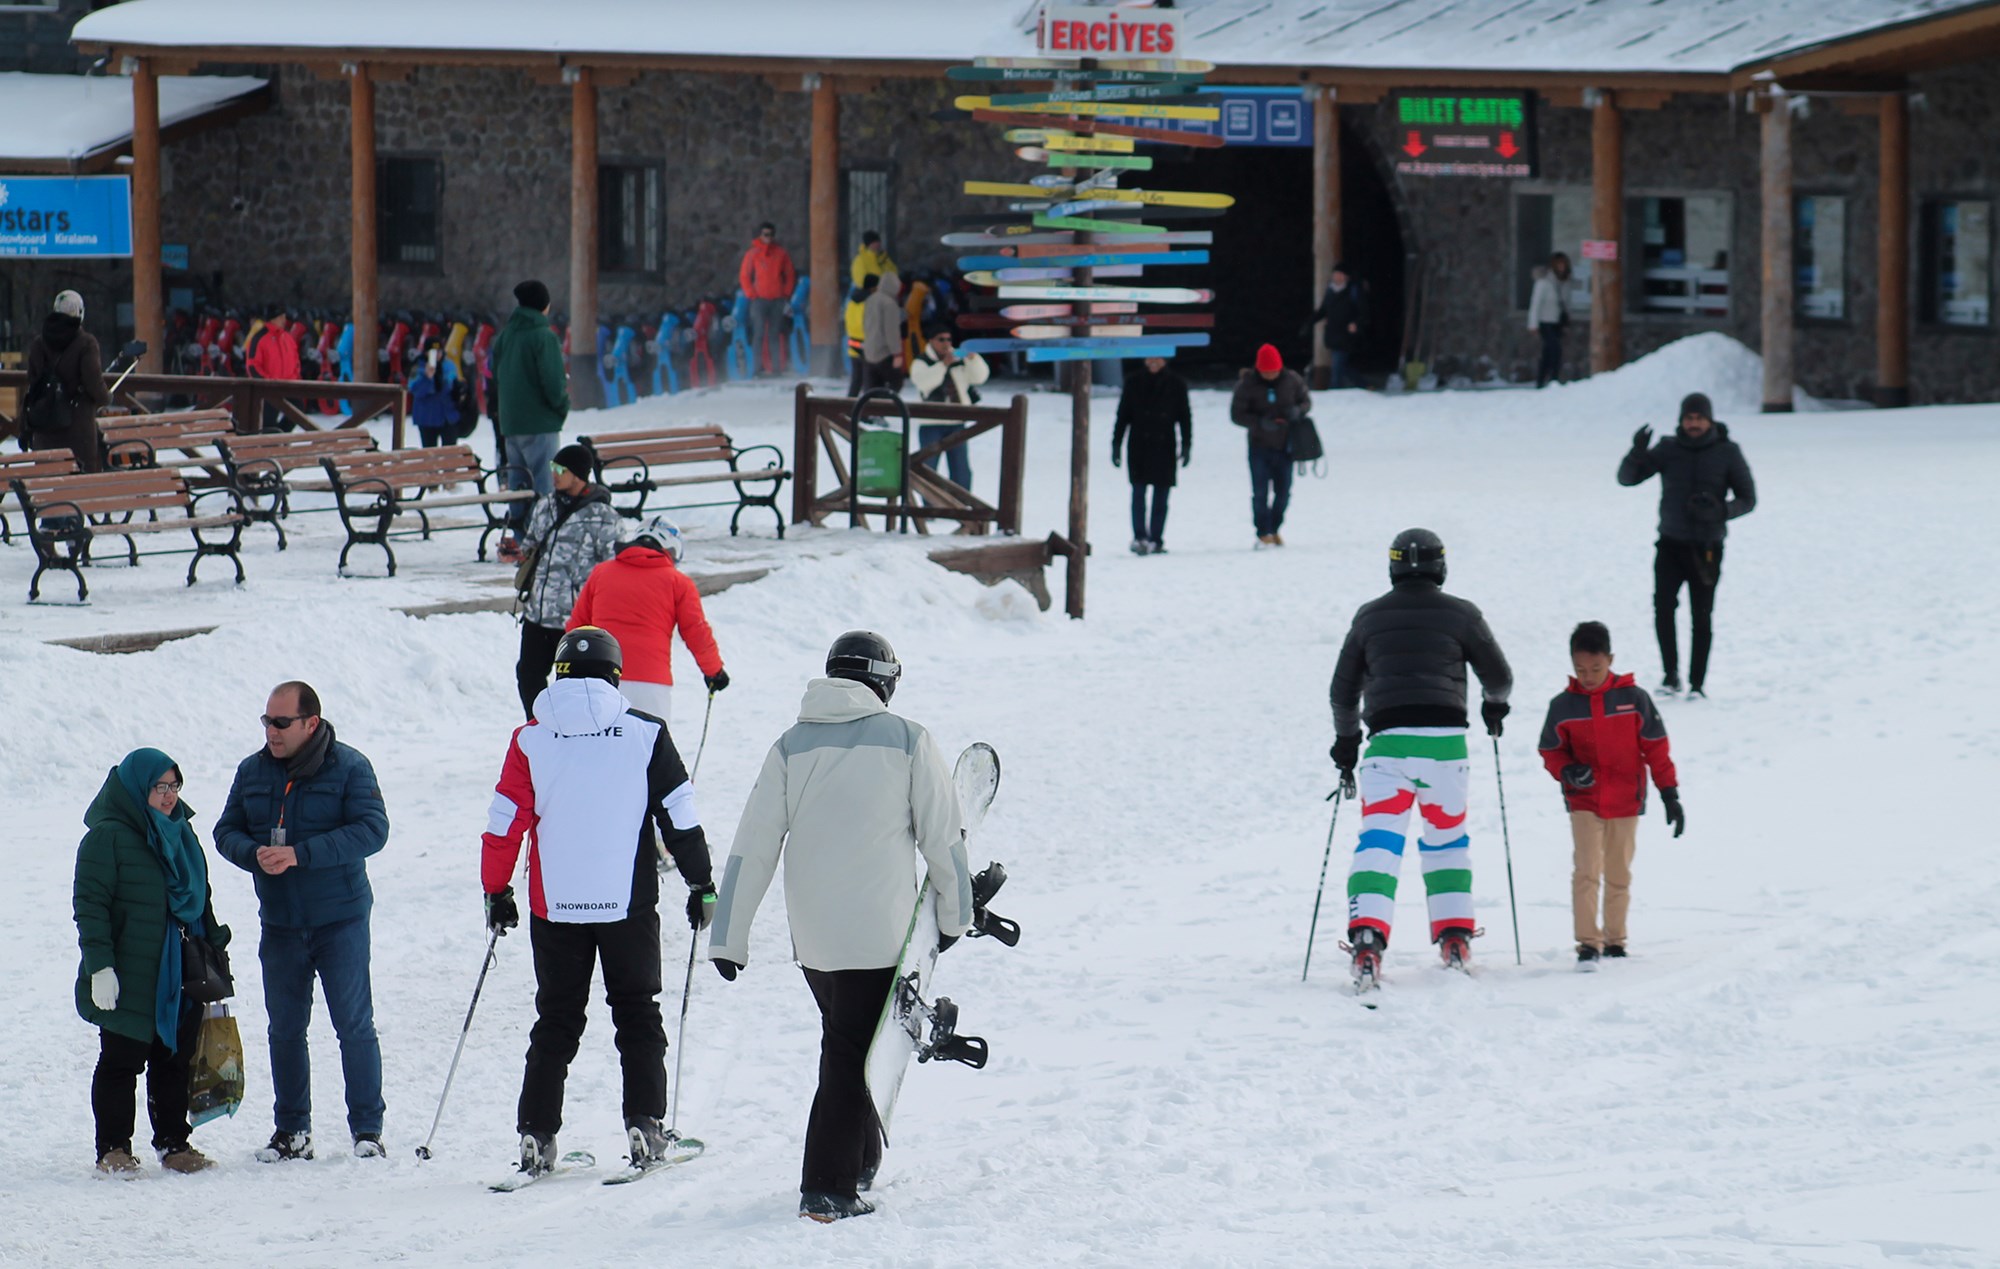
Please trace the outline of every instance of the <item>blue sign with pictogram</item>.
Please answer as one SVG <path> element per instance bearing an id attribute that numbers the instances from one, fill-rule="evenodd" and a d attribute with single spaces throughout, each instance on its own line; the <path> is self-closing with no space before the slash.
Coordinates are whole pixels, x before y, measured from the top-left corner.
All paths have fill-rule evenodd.
<path id="1" fill-rule="evenodd" d="M 1217 120 L 1147 120 L 1148 124 L 1161 123 L 1180 131 L 1220 135 L 1230 146 L 1308 147 L 1312 145 L 1311 104 L 1297 88 L 1267 88 L 1240 86 L 1203 87 L 1199 94 L 1199 105 L 1216 105 L 1221 111 Z"/>
<path id="2" fill-rule="evenodd" d="M 0 257 L 129 258 L 132 253 L 130 179 L 120 176 L 50 177 L 0 176 Z"/>

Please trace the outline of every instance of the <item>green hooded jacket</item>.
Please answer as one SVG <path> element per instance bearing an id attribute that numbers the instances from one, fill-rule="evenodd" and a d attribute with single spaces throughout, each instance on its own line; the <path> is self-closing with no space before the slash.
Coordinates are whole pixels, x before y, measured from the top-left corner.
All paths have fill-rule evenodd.
<path id="1" fill-rule="evenodd" d="M 115 766 L 83 817 L 88 830 L 79 847 L 73 890 L 73 907 L 82 957 L 74 990 L 79 1016 L 109 1031 L 146 1043 L 155 1038 L 155 996 L 169 912 L 166 882 L 162 865 L 148 842 L 143 811 L 121 783 Z M 90 975 L 107 966 L 114 967 L 120 985 L 117 1008 L 102 1012 L 91 1003 Z M 216 921 L 211 900 L 202 913 L 206 936 L 218 948 L 227 947 L 231 930 Z M 183 800 L 172 814 L 176 821 L 191 820 L 194 814 Z"/>
<path id="2" fill-rule="evenodd" d="M 490 357 L 497 401 L 492 410 L 502 437 L 560 432 L 571 406 L 562 351 L 547 314 L 525 307 L 516 308 L 495 340 Z"/>

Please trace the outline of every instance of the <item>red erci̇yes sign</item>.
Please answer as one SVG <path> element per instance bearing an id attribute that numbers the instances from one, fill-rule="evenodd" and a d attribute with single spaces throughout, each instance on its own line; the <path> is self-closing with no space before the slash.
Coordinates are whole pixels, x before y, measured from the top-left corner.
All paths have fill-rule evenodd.
<path id="1" fill-rule="evenodd" d="M 1067 5 L 1052 5 L 1044 7 L 1038 29 L 1038 48 L 1045 53 L 1081 57 L 1126 58 L 1179 56 L 1183 48 L 1178 11 L 1144 8 L 1113 9 Z"/>

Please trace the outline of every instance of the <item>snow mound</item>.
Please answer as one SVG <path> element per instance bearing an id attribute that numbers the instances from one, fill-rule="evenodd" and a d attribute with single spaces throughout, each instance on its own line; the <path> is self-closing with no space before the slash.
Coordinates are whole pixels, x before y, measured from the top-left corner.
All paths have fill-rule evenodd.
<path id="1" fill-rule="evenodd" d="M 1763 367 L 1761 355 L 1729 335 L 1719 332 L 1705 332 L 1681 338 L 1610 372 L 1551 388 L 1567 406 L 1601 401 L 1630 410 L 1637 403 L 1646 415 L 1673 421 L 1682 397 L 1691 392 L 1704 392 L 1710 397 L 1717 415 L 1724 418 L 1761 412 Z M 1822 408 L 1816 399 L 1794 388 L 1794 408 L 1810 410 Z"/>

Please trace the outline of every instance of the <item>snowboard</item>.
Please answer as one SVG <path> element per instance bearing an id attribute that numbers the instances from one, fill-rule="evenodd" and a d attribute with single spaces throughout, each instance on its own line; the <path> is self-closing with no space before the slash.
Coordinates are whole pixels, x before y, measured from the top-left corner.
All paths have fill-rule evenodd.
<path id="1" fill-rule="evenodd" d="M 1051 301 L 1122 301 L 1190 304 L 1211 302 L 1215 296 L 1213 290 L 1165 287 L 1078 286 L 1003 286 L 998 289 L 998 299 L 1009 300 Z"/>
<path id="2" fill-rule="evenodd" d="M 1127 252 L 1114 250 L 1081 254 L 1040 255 L 1024 258 L 1011 258 L 1007 255 L 991 255 L 960 257 L 956 266 L 963 271 L 1006 270 L 1021 267 L 1061 268 L 1065 269 L 1114 267 L 1131 265 L 1150 266 L 1203 264 L 1209 262 L 1209 252 L 1200 250 L 1174 252 L 1156 251 Z"/>
<path id="3" fill-rule="evenodd" d="M 977 338 L 965 341 L 959 346 L 964 353 L 991 354 L 1049 349 L 1120 350 L 1142 342 L 1151 347 L 1173 348 L 1204 346 L 1211 341 L 1207 333 L 1185 334 L 1147 334 L 1136 331 L 1132 337 L 1116 336 L 1075 335 L 1056 327 L 1063 333 L 1052 337 Z"/>
<path id="4" fill-rule="evenodd" d="M 939 930 L 929 876 L 920 888 L 890 992 L 864 1062 L 866 1081 L 887 1143 L 896 1099 L 910 1061 L 956 1060 L 979 1069 L 988 1057 L 984 1039 L 956 1034 L 958 1007 L 947 998 L 925 999 L 936 966 Z M 999 787 L 1001 768 L 996 751 L 989 745 L 976 742 L 959 755 L 953 774 L 967 845 L 983 820 Z M 966 938 L 991 936 L 1012 947 L 1019 939 L 1019 926 L 986 912 L 985 904 L 1006 880 L 1005 868 L 993 863 L 973 881 L 974 923 Z"/>

